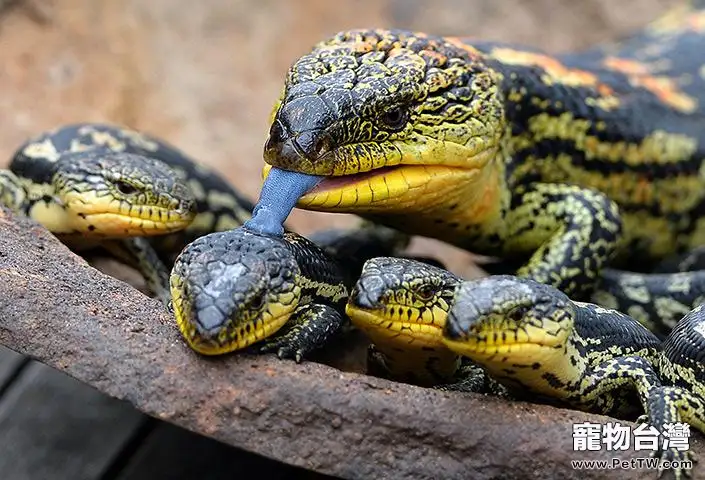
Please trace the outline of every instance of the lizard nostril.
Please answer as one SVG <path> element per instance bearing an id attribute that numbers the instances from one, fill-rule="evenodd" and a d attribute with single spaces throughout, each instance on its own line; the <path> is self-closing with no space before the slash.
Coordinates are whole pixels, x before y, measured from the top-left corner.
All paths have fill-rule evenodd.
<path id="1" fill-rule="evenodd" d="M 269 136 L 265 144 L 265 152 L 279 153 L 286 139 L 285 130 L 281 123 L 277 119 L 272 125 L 270 129 Z"/>
<path id="2" fill-rule="evenodd" d="M 314 150 L 317 157 L 320 157 L 330 149 L 329 146 L 328 137 L 324 135 L 317 138 L 314 144 Z"/>
<path id="3" fill-rule="evenodd" d="M 321 157 L 331 150 L 331 145 L 330 138 L 326 133 L 319 131 L 310 131 L 308 132 L 303 132 L 296 137 L 296 143 L 299 150 L 310 160 L 315 160 Z"/>
<path id="4" fill-rule="evenodd" d="M 285 136 L 285 131 L 280 121 L 276 120 L 272 125 L 270 129 L 269 136 L 269 142 L 273 143 L 277 143 L 283 141 Z"/>

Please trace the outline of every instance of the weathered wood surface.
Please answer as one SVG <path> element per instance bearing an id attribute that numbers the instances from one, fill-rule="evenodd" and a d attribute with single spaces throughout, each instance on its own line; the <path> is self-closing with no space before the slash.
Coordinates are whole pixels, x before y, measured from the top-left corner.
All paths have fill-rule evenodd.
<path id="1" fill-rule="evenodd" d="M 573 452 L 572 424 L 586 421 L 604 423 L 607 418 L 573 411 L 472 395 L 446 393 L 341 371 L 320 363 L 283 361 L 273 356 L 232 355 L 215 358 L 199 357 L 184 344 L 170 316 L 158 301 L 149 299 L 125 283 L 103 275 L 69 251 L 41 227 L 6 213 L 0 219 L 0 343 L 44 362 L 108 394 L 128 402 L 145 413 L 243 449 L 287 463 L 346 478 L 508 478 L 523 477 L 600 478 L 606 473 L 595 470 L 574 471 L 569 460 L 579 458 L 595 459 L 632 458 L 634 452 Z M 620 470 L 620 478 L 641 478 L 645 473 L 637 470 Z M 693 440 L 693 453 L 704 453 L 702 442 Z"/>

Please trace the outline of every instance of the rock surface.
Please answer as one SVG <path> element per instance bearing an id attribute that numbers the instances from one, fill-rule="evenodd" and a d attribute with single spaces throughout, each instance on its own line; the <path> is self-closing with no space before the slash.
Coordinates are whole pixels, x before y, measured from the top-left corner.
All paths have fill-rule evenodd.
<path id="1" fill-rule="evenodd" d="M 339 370 L 321 363 L 282 361 L 273 356 L 232 355 L 208 359 L 195 354 L 182 341 L 172 319 L 159 304 L 128 285 L 95 270 L 36 224 L 0 210 L 0 344 L 35 358 L 74 377 L 153 416 L 250 451 L 291 464 L 346 478 L 464 479 L 469 478 L 607 478 L 605 470 L 572 470 L 570 459 L 628 459 L 634 452 L 573 452 L 572 424 L 586 421 L 604 423 L 610 419 L 578 412 L 518 402 L 512 403 L 479 395 L 444 393 Z M 638 470 L 621 470 L 620 478 L 641 478 L 645 473 Z M 691 439 L 693 454 L 705 454 L 703 442 Z"/>
<path id="2" fill-rule="evenodd" d="M 284 74 L 291 63 L 318 41 L 344 29 L 364 27 L 397 27 L 436 33 L 524 43 L 555 51 L 581 48 L 598 41 L 613 39 L 645 24 L 682 0 L 471 0 L 349 0 L 333 2 L 326 0 L 204 0 L 197 2 L 181 0 L 0 0 L 0 111 L 3 117 L 0 132 L 0 168 L 26 137 L 67 122 L 90 121 L 117 122 L 161 136 L 202 161 L 219 169 L 228 179 L 252 198 L 258 194 L 263 145 L 266 138 L 269 112 L 282 87 Z M 469 254 L 420 238 L 415 243 L 416 252 L 439 255 L 460 275 L 478 275 Z M 348 224 L 349 216 L 294 211 L 291 225 L 303 234 L 324 226 Z"/>

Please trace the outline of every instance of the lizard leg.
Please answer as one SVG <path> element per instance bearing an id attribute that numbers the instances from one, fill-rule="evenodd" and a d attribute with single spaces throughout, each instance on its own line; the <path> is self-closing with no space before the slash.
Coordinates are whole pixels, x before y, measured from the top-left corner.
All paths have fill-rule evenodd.
<path id="1" fill-rule="evenodd" d="M 433 388 L 443 391 L 450 391 L 466 393 L 468 392 L 477 393 L 487 393 L 496 396 L 511 399 L 512 397 L 507 388 L 492 378 L 479 366 L 465 358 L 462 358 L 460 366 L 457 371 L 453 382 L 436 385 Z"/>
<path id="2" fill-rule="evenodd" d="M 504 250 L 508 253 L 534 250 L 528 262 L 518 270 L 517 275 L 550 285 L 564 292 L 575 300 L 587 299 L 594 289 L 601 271 L 609 262 L 616 250 L 622 231 L 622 224 L 617 205 L 601 192 L 572 185 L 537 183 L 517 188 L 506 220 L 507 228 L 505 235 Z"/>
<path id="3" fill-rule="evenodd" d="M 322 304 L 306 304 L 298 307 L 284 326 L 273 336 L 263 341 L 258 349 L 260 353 L 276 352 L 280 358 L 293 358 L 298 362 L 312 351 L 325 345 L 333 336 L 339 332 L 346 322 L 346 318 L 337 310 L 331 306 Z"/>
<path id="4" fill-rule="evenodd" d="M 574 387 L 575 393 L 566 398 L 567 402 L 601 414 L 619 414 L 632 407 L 628 393 L 635 391 L 643 408 L 652 420 L 648 407 L 651 390 L 663 386 L 651 362 L 640 356 L 622 356 L 609 359 L 593 367 L 586 372 L 580 385 Z"/>
<path id="5" fill-rule="evenodd" d="M 647 401 L 647 415 L 640 417 L 640 422 L 647 422 L 661 432 L 664 437 L 664 441 L 660 442 L 657 451 L 652 453 L 662 461 L 677 462 L 677 466 L 672 467 L 674 475 L 677 479 L 691 476 L 691 469 L 687 469 L 682 466 L 682 462 L 696 461 L 695 457 L 688 450 L 688 439 L 691 426 L 705 433 L 705 402 L 700 398 L 684 389 L 677 387 L 667 386 L 650 390 Z M 682 429 L 685 422 L 689 431 L 679 433 L 687 435 L 683 444 L 683 437 L 678 438 L 678 427 Z M 659 477 L 663 472 L 663 462 L 659 467 Z"/>
<path id="6" fill-rule="evenodd" d="M 680 388 L 668 387 L 663 386 L 652 364 L 645 358 L 637 356 L 611 358 L 592 369 L 585 377 L 587 383 L 568 401 L 581 404 L 591 410 L 608 415 L 630 407 L 628 391 L 636 391 L 645 413 L 639 419 L 660 432 L 672 424 L 695 420 L 697 426 L 703 428 L 702 422 L 705 405 L 702 400 Z M 681 462 L 686 462 L 692 459 L 686 450 L 679 449 L 673 444 L 664 449 L 664 444 L 659 443 L 657 450 L 652 454 L 662 461 L 677 462 L 673 472 L 677 479 L 689 476 L 689 471 L 683 468 Z"/>

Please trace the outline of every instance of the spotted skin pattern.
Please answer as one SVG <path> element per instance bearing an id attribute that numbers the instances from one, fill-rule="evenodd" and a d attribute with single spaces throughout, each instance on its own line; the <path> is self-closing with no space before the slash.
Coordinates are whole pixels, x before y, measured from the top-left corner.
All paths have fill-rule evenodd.
<path id="1" fill-rule="evenodd" d="M 151 290 L 167 303 L 169 298 L 168 280 L 169 268 L 182 248 L 193 239 L 209 232 L 237 227 L 250 218 L 253 205 L 230 186 L 218 174 L 193 160 L 161 140 L 117 125 L 83 123 L 68 125 L 39 135 L 29 140 L 17 150 L 7 170 L 0 171 L 0 201 L 15 211 L 32 217 L 77 250 L 99 245 L 132 264 L 142 272 Z M 149 236 L 147 240 L 133 240 Z"/>
<path id="2" fill-rule="evenodd" d="M 449 391 L 492 393 L 496 396 L 508 396 L 505 388 L 485 375 L 480 367 L 463 359 L 443 345 L 442 332 L 455 290 L 462 280 L 437 264 L 431 264 L 410 258 L 388 257 L 376 257 L 366 261 L 349 297 L 345 310 L 353 325 L 362 331 L 371 341 L 368 351 L 367 362 L 368 374 L 397 381 Z"/>
<path id="3" fill-rule="evenodd" d="M 203 236 L 188 245 L 177 258 L 170 276 L 172 307 L 181 334 L 192 349 L 204 355 L 219 355 L 245 349 L 251 346 L 261 353 L 276 352 L 280 358 L 294 358 L 298 363 L 311 352 L 323 346 L 348 323 L 344 308 L 352 285 L 366 259 L 372 256 L 393 254 L 407 244 L 407 237 L 383 227 L 364 226 L 352 231 L 335 232 L 325 231 L 313 236 L 328 245 L 325 249 L 291 231 L 280 236 L 259 234 L 244 227 Z"/>
<path id="4" fill-rule="evenodd" d="M 705 303 L 705 270 L 676 273 L 660 273 L 645 275 L 627 273 L 606 269 L 597 288 L 591 299 L 592 302 L 627 313 L 662 338 L 669 334 L 682 317 L 697 306 Z"/>
<path id="5" fill-rule="evenodd" d="M 377 374 L 387 376 L 397 380 L 426 386 L 452 382 L 460 366 L 459 356 L 447 349 L 442 342 L 441 333 L 456 287 L 462 280 L 443 269 L 412 260 L 388 257 L 379 257 L 368 260 L 352 290 L 346 306 L 346 313 L 354 325 L 369 337 L 374 347 L 368 355 L 368 368 L 377 370 Z"/>
<path id="6" fill-rule="evenodd" d="M 163 161 L 130 153 L 120 152 L 107 155 L 103 152 L 87 151 L 68 154 L 54 162 L 43 164 L 48 171 L 47 177 L 37 182 L 32 178 L 24 176 L 19 169 L 0 170 L 0 201 L 16 212 L 34 218 L 55 234 L 69 238 L 73 236 L 88 236 L 98 239 L 158 235 L 183 229 L 193 221 L 195 214 L 195 201 L 186 184 Z"/>
<path id="7" fill-rule="evenodd" d="M 49 183 L 52 171 L 49 165 L 63 157 L 66 153 L 92 151 L 104 152 L 108 156 L 113 153 L 124 152 L 154 158 L 168 165 L 188 187 L 195 200 L 196 216 L 187 228 L 174 235 L 164 236 L 159 239 L 159 252 L 169 252 L 170 264 L 182 248 L 192 240 L 204 234 L 238 227 L 250 218 L 254 205 L 238 192 L 215 171 L 200 163 L 158 138 L 117 125 L 83 123 L 69 125 L 41 134 L 25 143 L 14 156 L 9 168 L 31 188 Z"/>
<path id="8" fill-rule="evenodd" d="M 622 313 L 593 304 L 572 301 L 563 293 L 550 286 L 514 276 L 491 276 L 479 280 L 463 282 L 456 291 L 443 333 L 443 341 L 447 348 L 474 361 L 517 396 L 556 402 L 578 409 L 619 417 L 632 416 L 639 413 L 638 405 L 645 410 L 650 424 L 660 428 L 664 423 L 686 422 L 705 433 L 705 400 L 703 396 L 705 369 L 702 352 L 705 348 L 705 311 L 700 307 L 687 314 L 663 343 L 636 320 Z M 656 452 L 663 460 L 688 460 L 687 453 L 670 449 Z M 690 473 L 686 470 L 675 472 L 679 476 Z"/>
<path id="9" fill-rule="evenodd" d="M 660 369 L 671 384 L 694 393 L 702 402 L 705 398 L 705 306 L 700 305 L 684 316 L 682 320 L 676 325 L 663 344 L 664 357 L 661 359 L 664 364 Z M 682 399 L 683 406 L 694 416 L 703 411 L 701 405 L 688 399 Z M 696 422 L 694 417 L 691 422 Z"/>
<path id="10" fill-rule="evenodd" d="M 474 252 L 520 262 L 518 275 L 557 287 L 576 299 L 589 300 L 605 267 L 646 269 L 663 258 L 705 244 L 705 179 L 703 172 L 705 117 L 705 84 L 699 52 L 705 49 L 704 11 L 700 5 L 681 9 L 617 44 L 602 45 L 582 52 L 553 56 L 522 47 L 397 30 L 357 30 L 342 32 L 320 43 L 293 63 L 274 111 L 263 157 L 268 165 L 328 177 L 300 199 L 298 206 L 305 209 L 356 214 L 411 233 L 438 238 Z"/>

